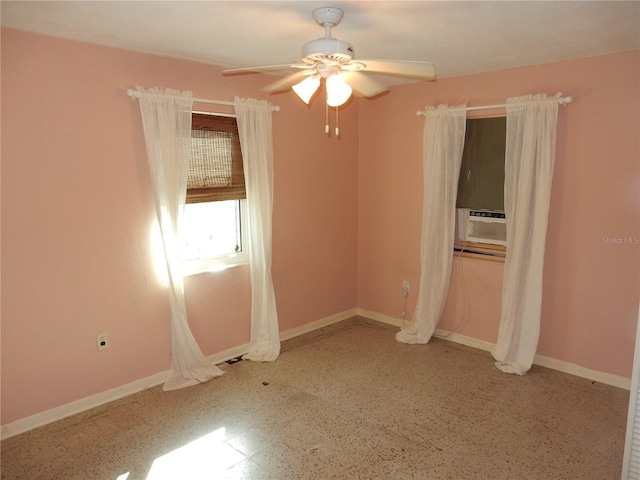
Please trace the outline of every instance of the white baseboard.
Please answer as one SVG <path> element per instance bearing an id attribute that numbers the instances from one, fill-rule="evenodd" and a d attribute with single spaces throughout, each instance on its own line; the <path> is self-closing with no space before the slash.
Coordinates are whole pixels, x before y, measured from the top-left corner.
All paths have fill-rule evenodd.
<path id="1" fill-rule="evenodd" d="M 280 333 L 281 342 L 310 332 L 342 321 L 357 315 L 357 309 L 354 308 L 337 314 L 332 315 L 286 331 Z"/>
<path id="2" fill-rule="evenodd" d="M 0 429 L 0 439 L 5 439 L 85 411 L 156 386 L 164 383 L 169 376 L 169 370 L 167 370 L 113 389 L 86 397 L 52 409 L 3 425 Z M 356 309 L 354 308 L 310 323 L 296 328 L 281 332 L 280 336 L 282 341 L 310 332 L 341 321 L 356 315 Z M 206 357 L 211 363 L 219 364 L 246 354 L 249 350 L 249 343 Z"/>
<path id="3" fill-rule="evenodd" d="M 119 399 L 162 384 L 169 377 L 169 371 L 167 370 L 116 388 L 87 397 L 16 421 L 2 426 L 0 430 L 0 439 L 5 439 Z M 302 326 L 285 331 L 280 334 L 281 342 L 339 322 L 357 315 L 394 326 L 400 328 L 402 324 L 401 320 L 379 313 L 355 308 L 314 321 Z M 594 370 L 540 355 L 536 355 L 534 364 L 549 368 L 617 387 L 629 390 L 631 385 L 631 379 Z M 442 330 L 437 329 L 434 335 L 453 342 L 487 351 L 492 349 L 493 343 Z M 207 357 L 212 363 L 219 364 L 243 355 L 249 351 L 249 344 L 244 344 Z"/>
<path id="4" fill-rule="evenodd" d="M 2 440 L 68 417 L 110 402 L 155 386 L 164 382 L 168 377 L 169 372 L 165 371 L 107 391 L 92 395 L 40 413 L 6 424 L 1 426 L 0 435 Z"/>
<path id="5" fill-rule="evenodd" d="M 16 421 L 2 426 L 0 432 L 0 436 L 2 440 L 68 417 L 99 406 L 159 385 L 165 382 L 171 372 L 167 370 L 121 386 L 71 402 L 66 404 Z M 245 344 L 208 357 L 207 358 L 212 364 L 219 364 L 242 355 L 248 352 L 249 345 Z"/>
<path id="6" fill-rule="evenodd" d="M 608 373 L 594 370 L 578 365 L 541 355 L 536 355 L 534 359 L 534 364 L 540 366 L 567 373 L 576 376 L 609 385 L 628 390 L 631 388 L 631 379 L 629 378 Z M 486 351 L 490 351 L 494 348 L 494 343 L 439 329 L 435 329 L 434 336 L 448 340 L 456 343 Z M 358 309 L 357 314 L 361 316 L 395 326 L 400 328 L 402 324 L 401 320 L 374 312 Z"/>
<path id="7" fill-rule="evenodd" d="M 389 316 L 375 312 L 362 309 L 358 308 L 356 311 L 356 315 L 391 325 L 396 327 L 401 328 L 402 324 L 402 320 Z"/>
<path id="8" fill-rule="evenodd" d="M 629 391 L 631 387 L 631 379 L 626 377 L 621 376 L 604 372 L 597 371 L 578 365 L 548 357 L 541 355 L 536 355 L 534 359 L 534 364 L 580 377 L 595 381 L 599 383 L 605 384 L 621 388 Z"/>

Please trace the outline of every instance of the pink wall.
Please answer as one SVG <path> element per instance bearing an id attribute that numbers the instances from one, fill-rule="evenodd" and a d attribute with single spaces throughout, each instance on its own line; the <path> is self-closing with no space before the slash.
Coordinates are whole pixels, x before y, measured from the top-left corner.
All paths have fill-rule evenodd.
<path id="1" fill-rule="evenodd" d="M 322 98 L 309 108 L 290 94 L 267 96 L 258 89 L 273 79 L 263 75 L 222 76 L 218 67 L 39 36 L 10 30 L 2 30 L 2 424 L 8 423 L 169 369 L 169 310 L 167 293 L 155 274 L 150 247 L 150 235 L 155 215 L 147 168 L 138 104 L 126 97 L 125 90 L 136 85 L 168 87 L 193 91 L 196 97 L 232 100 L 234 95 L 267 98 L 282 109 L 274 115 L 274 168 L 273 273 L 281 331 L 356 307 L 358 103 L 347 106 L 341 113 L 341 139 L 325 138 Z M 189 278 L 185 285 L 191 328 L 206 356 L 249 342 L 250 286 L 247 266 Z M 98 353 L 95 336 L 108 331 L 112 347 Z"/>
<path id="2" fill-rule="evenodd" d="M 574 97 L 574 103 L 559 111 L 557 152 L 547 242 L 541 333 L 538 353 L 598 371 L 629 377 L 631 372 L 639 297 L 640 244 L 634 243 L 611 244 L 602 238 L 639 238 L 640 212 L 639 158 L 640 104 L 639 52 L 633 52 L 441 80 L 434 83 L 396 87 L 385 97 L 360 103 L 359 222 L 358 259 L 359 277 L 358 306 L 399 319 L 402 311 L 402 280 L 411 280 L 412 290 L 408 300 L 409 317 L 415 308 L 420 271 L 419 249 L 422 205 L 422 129 L 425 121 L 414 113 L 427 105 L 444 103 L 478 105 L 504 103 L 506 98 L 531 93 L 563 93 Z M 502 275 L 501 264 L 467 259 L 462 262 L 462 277 L 470 306 L 457 332 L 494 343 L 499 322 Z M 454 330 L 462 317 L 462 296 L 455 267 L 447 306 L 439 328 Z"/>
<path id="3" fill-rule="evenodd" d="M 283 109 L 274 115 L 274 165 L 273 272 L 281 330 L 287 330 L 356 307 L 399 318 L 402 310 L 401 280 L 411 280 L 408 310 L 413 313 L 419 277 L 419 252 L 422 187 L 422 121 L 414 112 L 428 104 L 449 103 L 491 104 L 525 93 L 562 91 L 575 97 L 573 105 L 560 110 L 558 149 L 547 250 L 542 330 L 539 353 L 604 372 L 630 376 L 638 302 L 639 245 L 606 245 L 601 237 L 638 237 L 639 80 L 637 52 L 396 87 L 379 99 L 354 101 L 340 113 L 342 138 L 325 138 L 322 98 L 309 108 L 289 93 L 267 97 L 258 89 L 271 79 L 260 75 L 223 77 L 215 66 L 111 49 L 8 30 L 2 30 L 2 424 L 8 423 L 167 370 L 169 365 L 168 302 L 165 289 L 157 280 L 149 247 L 154 215 L 138 106 L 123 93 L 132 85 L 161 86 L 193 91 L 195 96 L 230 100 L 234 95 L 266 98 Z M 191 327 L 205 355 L 210 355 L 248 342 L 250 310 L 249 269 L 243 267 L 187 278 L 186 293 Z M 463 316 L 457 273 L 461 272 L 470 305 L 458 331 L 473 338 L 494 341 L 500 308 L 501 264 L 466 259 L 454 270 L 452 288 L 441 327 L 453 329 Z M 108 331 L 112 346 L 101 353 L 95 349 L 95 335 Z"/>

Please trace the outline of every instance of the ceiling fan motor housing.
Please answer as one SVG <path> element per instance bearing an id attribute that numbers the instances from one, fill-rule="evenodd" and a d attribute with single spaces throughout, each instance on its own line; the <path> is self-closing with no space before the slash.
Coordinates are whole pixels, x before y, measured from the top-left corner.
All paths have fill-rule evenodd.
<path id="1" fill-rule="evenodd" d="M 348 62 L 353 58 L 354 52 L 352 45 L 348 43 L 332 37 L 325 37 L 305 43 L 302 48 L 302 55 L 303 59 L 311 62 L 320 61 Z"/>

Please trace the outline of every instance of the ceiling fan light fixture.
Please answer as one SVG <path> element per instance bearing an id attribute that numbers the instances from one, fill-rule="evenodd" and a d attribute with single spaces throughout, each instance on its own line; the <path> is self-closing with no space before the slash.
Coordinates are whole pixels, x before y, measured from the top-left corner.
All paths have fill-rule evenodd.
<path id="1" fill-rule="evenodd" d="M 337 74 L 329 76 L 326 80 L 327 104 L 331 107 L 337 107 L 343 105 L 350 97 L 352 93 L 352 88 Z"/>
<path id="2" fill-rule="evenodd" d="M 312 97 L 319 87 L 320 81 L 318 77 L 314 75 L 306 78 L 298 84 L 292 86 L 292 88 L 297 95 L 302 100 L 308 105 Z"/>
<path id="3" fill-rule="evenodd" d="M 292 89 L 305 104 L 310 104 L 324 78 L 325 83 L 326 99 L 325 109 L 326 113 L 325 132 L 329 133 L 328 111 L 330 107 L 336 108 L 336 136 L 339 136 L 338 121 L 338 108 L 346 103 L 354 92 L 359 96 L 370 98 L 377 96 L 389 90 L 385 83 L 370 77 L 366 74 L 376 74 L 391 75 L 415 80 L 432 81 L 436 79 L 434 66 L 430 62 L 406 60 L 354 60 L 354 46 L 331 36 L 331 30 L 341 22 L 344 12 L 337 7 L 323 7 L 313 10 L 313 17 L 320 26 L 324 28 L 325 33 L 324 37 L 309 41 L 303 45 L 301 63 L 236 68 L 223 70 L 223 74 L 280 70 L 291 68 L 294 72 L 266 86 L 261 90 L 271 93 L 281 92 Z"/>

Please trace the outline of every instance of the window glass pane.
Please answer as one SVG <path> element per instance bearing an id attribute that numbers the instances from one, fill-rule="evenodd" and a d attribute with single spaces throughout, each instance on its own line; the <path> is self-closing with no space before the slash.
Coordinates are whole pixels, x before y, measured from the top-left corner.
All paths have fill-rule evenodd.
<path id="1" fill-rule="evenodd" d="M 504 210 L 504 177 L 506 130 L 506 117 L 497 118 L 468 119 L 466 125 L 465 142 L 459 180 L 457 200 L 457 208 Z"/>
<path id="2" fill-rule="evenodd" d="M 182 252 L 182 260 L 187 261 L 225 256 L 241 251 L 240 226 L 240 208 L 238 200 L 221 201 L 187 204 L 185 208 L 181 233 L 183 241 Z"/>

